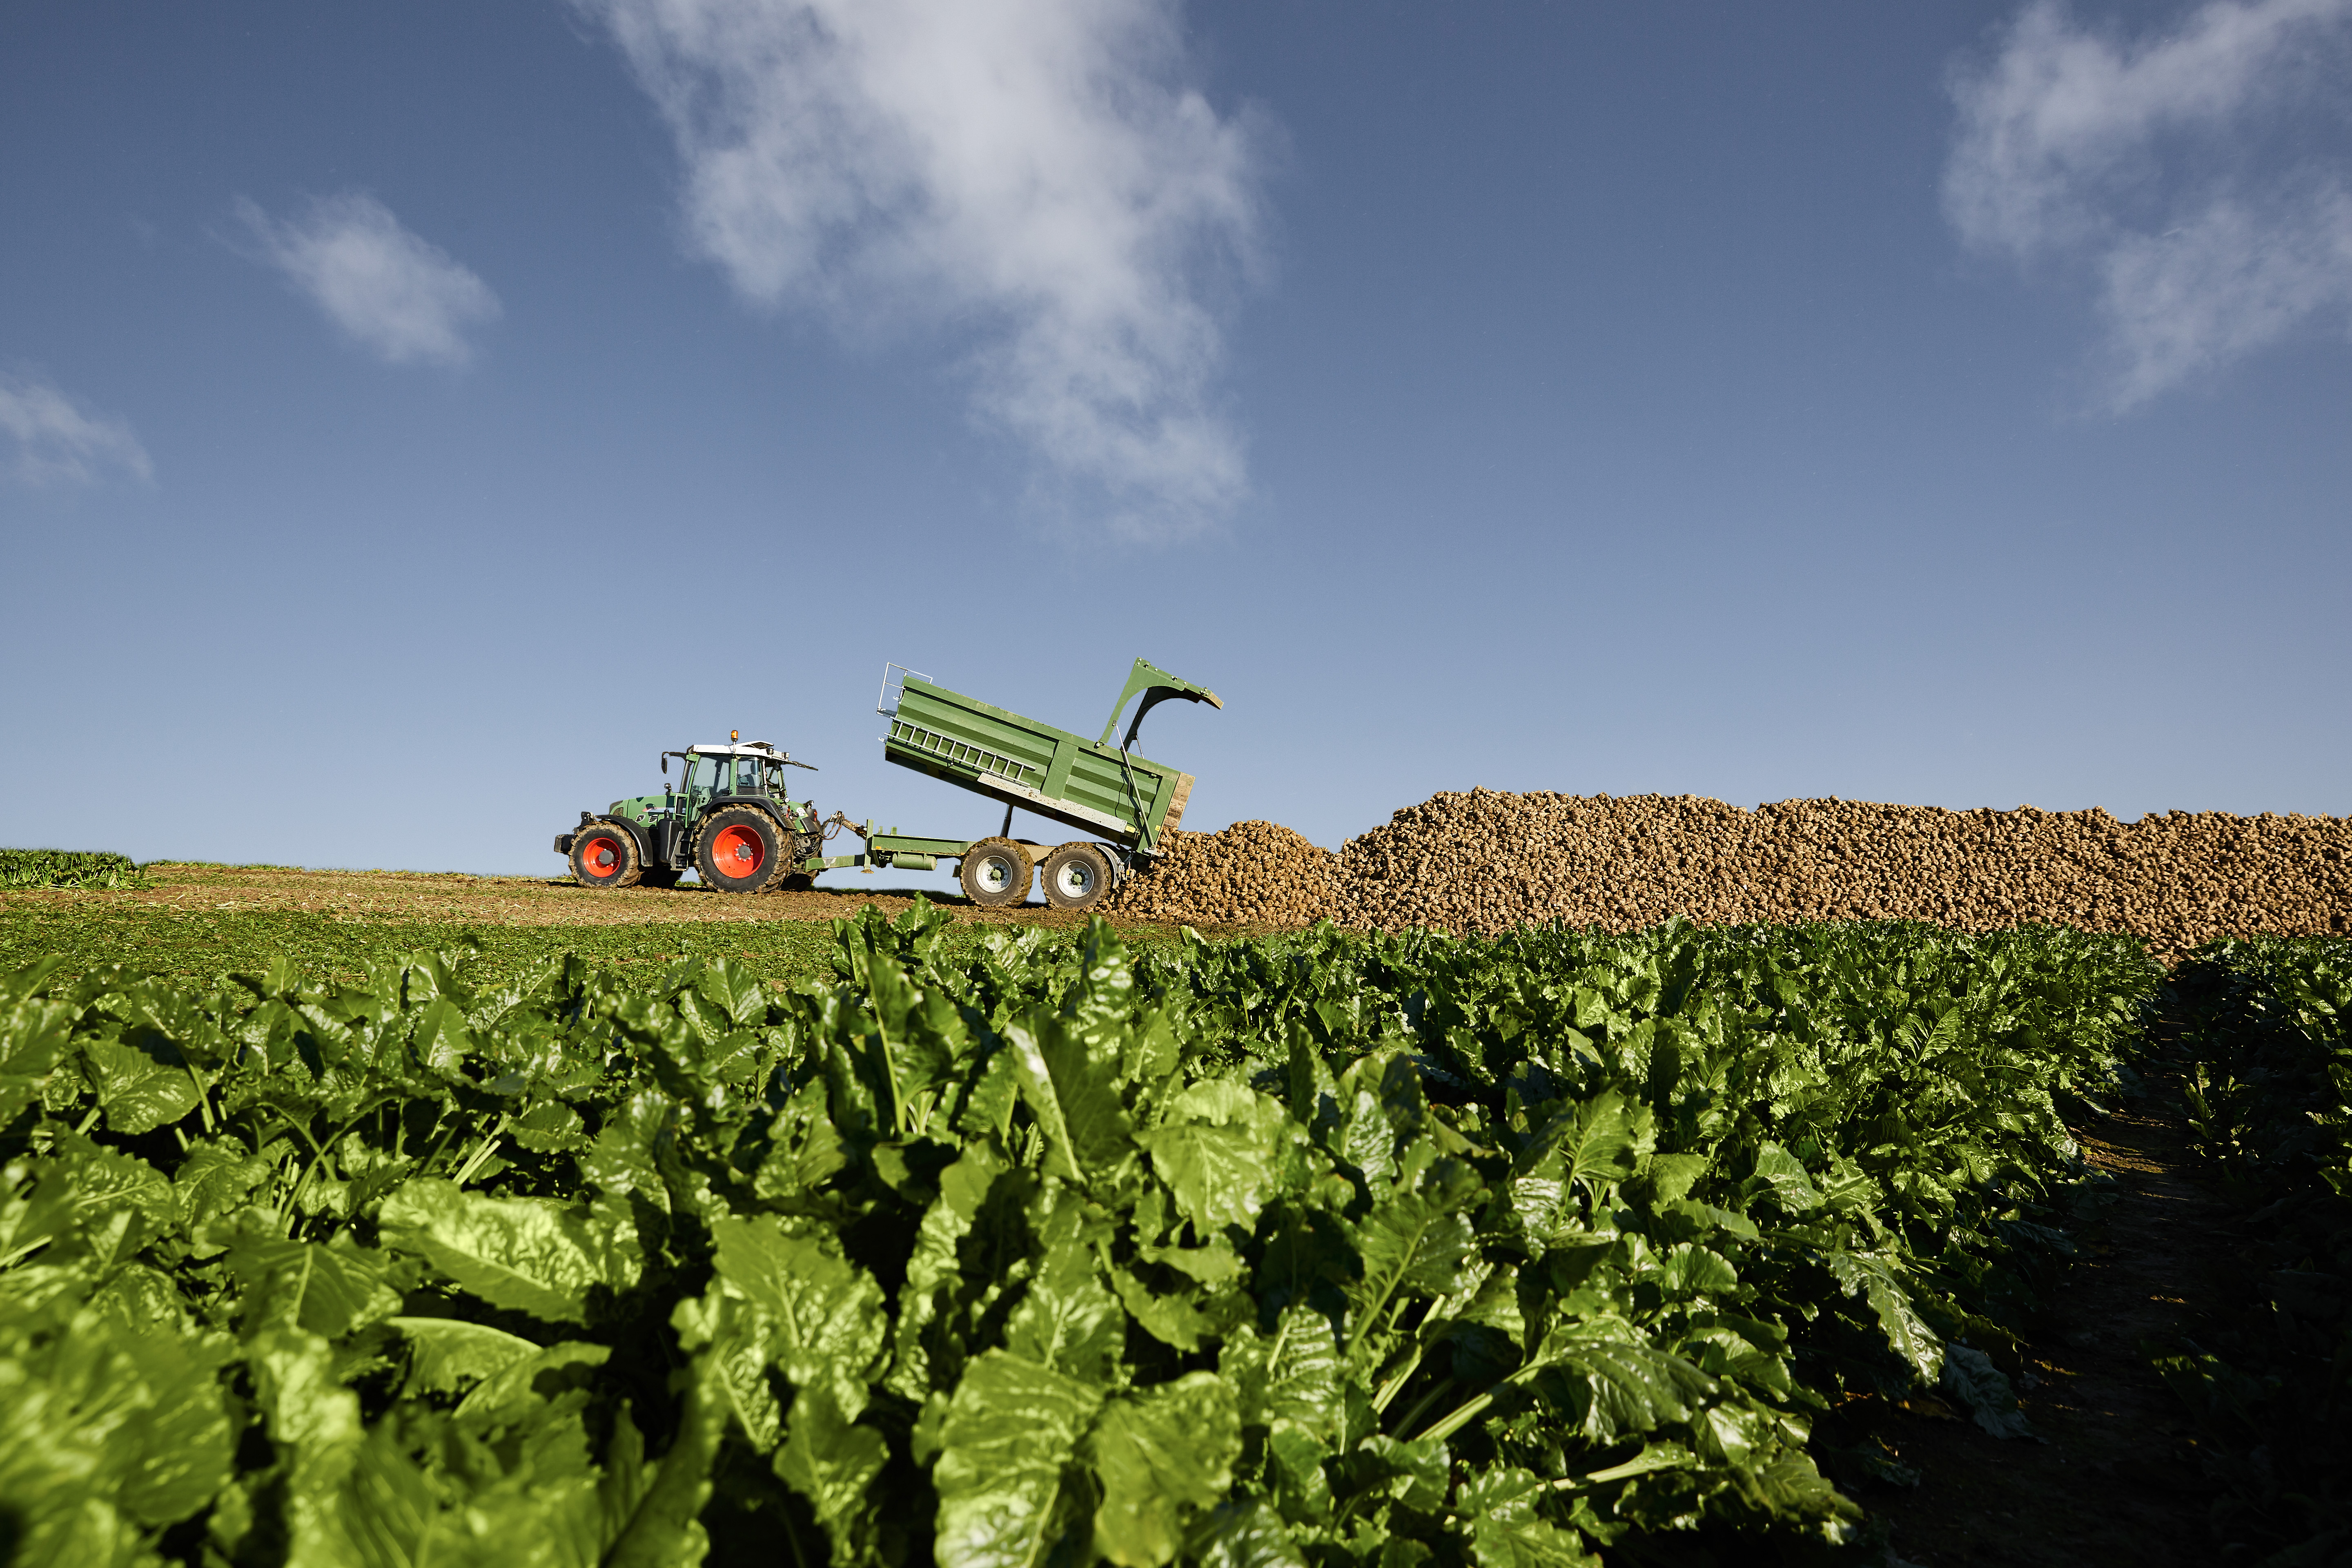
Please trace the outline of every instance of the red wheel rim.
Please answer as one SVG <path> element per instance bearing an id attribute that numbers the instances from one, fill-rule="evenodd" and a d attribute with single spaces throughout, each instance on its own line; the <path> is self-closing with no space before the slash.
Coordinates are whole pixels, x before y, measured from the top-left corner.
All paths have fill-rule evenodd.
<path id="1" fill-rule="evenodd" d="M 764 863 L 767 849 L 759 834 L 750 827 L 738 824 L 723 827 L 712 839 L 711 853 L 716 870 L 720 875 L 739 879 L 755 875 Z"/>
<path id="2" fill-rule="evenodd" d="M 609 880 L 620 874 L 624 858 L 622 847 L 615 837 L 608 834 L 598 834 L 588 838 L 579 847 L 582 875 L 595 880 Z"/>

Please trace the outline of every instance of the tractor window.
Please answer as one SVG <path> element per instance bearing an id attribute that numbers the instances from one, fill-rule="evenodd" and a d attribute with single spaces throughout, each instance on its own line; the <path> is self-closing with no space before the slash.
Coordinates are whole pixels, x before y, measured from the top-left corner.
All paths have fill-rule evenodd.
<path id="1" fill-rule="evenodd" d="M 758 759 L 739 757 L 735 761 L 736 778 L 735 788 L 742 792 L 757 792 L 761 787 L 761 763 Z"/>

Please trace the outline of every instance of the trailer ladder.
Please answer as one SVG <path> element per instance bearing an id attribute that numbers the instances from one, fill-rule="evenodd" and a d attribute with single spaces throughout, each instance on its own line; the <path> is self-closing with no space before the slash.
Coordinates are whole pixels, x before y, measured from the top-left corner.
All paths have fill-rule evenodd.
<path id="1" fill-rule="evenodd" d="M 883 688 L 877 701 L 877 713 L 896 718 L 902 700 L 905 679 L 912 679 L 929 682 L 931 678 L 898 664 L 886 664 Z"/>
<path id="2" fill-rule="evenodd" d="M 965 766 L 999 776 L 1015 784 L 1030 785 L 1030 774 L 1042 783 L 1043 770 L 1032 764 L 936 733 L 900 719 L 893 718 L 888 741 Z"/>

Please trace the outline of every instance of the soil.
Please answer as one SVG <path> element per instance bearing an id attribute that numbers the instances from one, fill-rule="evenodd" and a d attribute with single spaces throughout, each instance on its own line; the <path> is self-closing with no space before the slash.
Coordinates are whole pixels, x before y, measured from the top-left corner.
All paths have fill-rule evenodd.
<path id="1" fill-rule="evenodd" d="M 0 912 L 43 908 L 110 908 L 163 916 L 270 910 L 298 911 L 354 921 L 446 921 L 524 926 L 583 926 L 721 922 L 824 921 L 853 915 L 869 903 L 892 916 L 912 905 L 919 891 L 848 874 L 834 873 L 845 884 L 744 897 L 690 883 L 673 889 L 592 889 L 569 878 L 491 877 L 465 874 L 154 863 L 143 868 L 148 887 L 120 889 L 23 889 L 0 892 Z M 921 889 L 919 895 L 969 923 L 1076 928 L 1085 917 L 1051 909 L 1042 900 L 1008 909 L 982 909 L 961 896 Z M 1194 922 L 1205 934 L 1228 935 L 1275 929 L 1271 924 Z M 1173 931 L 1165 921 L 1122 919 L 1115 909 L 1105 910 L 1120 929 Z"/>
<path id="2" fill-rule="evenodd" d="M 2217 1555 L 2206 1521 L 2209 1499 L 2188 1414 L 2157 1377 L 2142 1343 L 2171 1350 L 2208 1321 L 2204 1305 L 2222 1300 L 2235 1249 L 2229 1208 L 2197 1184 L 2185 1131 L 2167 1108 L 2178 1102 L 2174 1084 L 2154 1078 L 2147 1097 L 2073 1128 L 2092 1163 L 2113 1180 L 2097 1216 L 2074 1232 L 2082 1255 L 2051 1294 L 2045 1317 L 2023 1352 L 2021 1405 L 2039 1439 L 1994 1439 L 1935 1400 L 1855 1400 L 1837 1412 L 1836 1422 L 1876 1438 L 1923 1478 L 1913 1490 L 1871 1482 L 1848 1489 L 1887 1530 L 1888 1563 L 1929 1565 L 1985 1563 L 2140 1565 L 2207 1563 Z"/>

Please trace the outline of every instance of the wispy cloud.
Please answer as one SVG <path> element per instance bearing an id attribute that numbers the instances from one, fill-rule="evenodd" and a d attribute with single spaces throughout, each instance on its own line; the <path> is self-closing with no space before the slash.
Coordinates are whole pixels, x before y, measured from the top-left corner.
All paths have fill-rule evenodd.
<path id="1" fill-rule="evenodd" d="M 1246 119 L 1221 115 L 1187 81 L 1176 0 L 576 0 L 609 27 L 670 127 L 685 166 L 684 212 L 690 243 L 756 305 L 814 310 L 860 333 L 916 324 L 971 332 L 981 345 L 968 362 L 977 414 L 1037 454 L 1044 496 L 1135 538 L 1184 534 L 1226 515 L 1247 489 L 1244 443 L 1214 405 L 1224 344 L 1218 302 L 1255 265 L 1262 147 Z"/>
<path id="2" fill-rule="evenodd" d="M 278 219 L 241 197 L 237 215 L 260 246 L 260 254 L 352 339 L 389 363 L 463 365 L 475 352 L 466 334 L 502 314 L 498 298 L 478 275 L 405 227 L 383 204 L 365 194 L 349 193 L 311 202 L 295 216 Z"/>
<path id="3" fill-rule="evenodd" d="M 2341 161 L 2297 149 L 2294 134 L 2315 114 L 2342 114 L 2344 69 L 2352 58 L 2352 0 L 2207 0 L 2168 31 L 2131 38 L 2079 26 L 2057 0 L 2035 0 L 2004 30 L 1992 60 L 1953 78 L 1959 127 L 1943 185 L 1947 214 L 1969 246 L 2031 266 L 2053 262 L 2083 268 L 2095 283 L 2109 336 L 2102 404 L 2124 412 L 2210 368 L 2313 328 L 2342 331 L 2352 320 L 2352 190 Z"/>
<path id="4" fill-rule="evenodd" d="M 47 381 L 32 374 L 0 370 L 0 429 L 14 446 L 10 469 L 16 478 L 31 484 L 93 483 L 111 473 L 126 474 L 143 480 L 152 478 L 150 458 L 125 421 L 91 411 Z"/>

